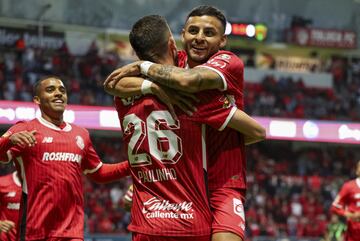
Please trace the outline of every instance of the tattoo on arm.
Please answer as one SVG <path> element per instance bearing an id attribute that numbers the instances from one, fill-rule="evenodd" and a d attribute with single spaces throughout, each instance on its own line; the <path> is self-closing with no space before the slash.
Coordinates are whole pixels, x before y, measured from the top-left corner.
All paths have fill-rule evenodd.
<path id="1" fill-rule="evenodd" d="M 221 88 L 222 84 L 222 78 L 218 74 L 211 70 L 205 68 L 183 69 L 174 66 L 166 65 L 157 65 L 148 72 L 149 77 L 159 83 L 174 89 L 185 90 L 186 92 L 185 86 L 195 92 L 207 89 Z"/>

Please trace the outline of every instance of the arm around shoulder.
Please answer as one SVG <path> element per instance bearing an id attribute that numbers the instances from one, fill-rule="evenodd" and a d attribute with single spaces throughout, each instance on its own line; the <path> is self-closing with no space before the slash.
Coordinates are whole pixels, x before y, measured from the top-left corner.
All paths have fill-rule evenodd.
<path id="1" fill-rule="evenodd" d="M 254 119 L 248 115 L 243 111 L 237 109 L 234 114 L 230 120 L 227 126 L 241 133 L 245 136 L 245 144 L 247 145 L 255 143 L 263 140 L 266 139 L 266 129 L 262 126 Z"/>

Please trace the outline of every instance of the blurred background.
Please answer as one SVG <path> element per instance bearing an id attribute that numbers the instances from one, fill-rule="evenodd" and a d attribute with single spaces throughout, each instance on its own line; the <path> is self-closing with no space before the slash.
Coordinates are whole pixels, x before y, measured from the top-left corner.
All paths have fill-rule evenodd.
<path id="1" fill-rule="evenodd" d="M 235 52 L 245 63 L 245 111 L 266 126 L 269 140 L 247 148 L 248 163 L 247 224 L 247 240 L 259 241 L 274 240 L 323 240 L 331 225 L 337 222 L 329 213 L 329 207 L 344 181 L 354 178 L 355 163 L 360 157 L 360 53 L 359 49 L 360 17 L 360 0 L 228 0 L 224 1 L 186 0 L 60 0 L 0 0 L 0 126 L 2 133 L 12 124 L 21 119 L 32 119 L 38 112 L 35 106 L 31 105 L 33 83 L 42 76 L 52 74 L 60 76 L 68 87 L 69 103 L 76 106 L 66 112 L 67 121 L 76 123 L 90 129 L 96 150 L 105 162 L 115 162 L 126 159 L 126 152 L 122 149 L 121 136 L 111 97 L 103 91 L 102 83 L 107 75 L 117 67 L 136 60 L 135 56 L 128 42 L 128 33 L 133 23 L 142 16 L 150 14 L 159 14 L 166 17 L 174 34 L 178 38 L 187 15 L 192 8 L 202 4 L 213 5 L 223 10 L 229 23 L 229 41 L 226 49 Z M 129 222 L 129 214 L 122 208 L 121 199 L 130 184 L 130 179 L 110 185 L 97 185 L 84 178 L 86 202 L 86 240 L 106 240 L 111 241 L 130 240 L 126 227 Z M 12 166 L 1 166 L 1 174 L 8 173 Z"/>

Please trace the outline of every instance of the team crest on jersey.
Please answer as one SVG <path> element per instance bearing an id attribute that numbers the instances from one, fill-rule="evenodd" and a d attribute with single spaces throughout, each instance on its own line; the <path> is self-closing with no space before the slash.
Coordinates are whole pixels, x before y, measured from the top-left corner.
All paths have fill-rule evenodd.
<path id="1" fill-rule="evenodd" d="M 219 55 L 214 57 L 214 59 L 219 59 L 223 60 L 227 62 L 229 62 L 229 61 L 231 58 L 231 56 L 227 54 L 221 54 Z"/>
<path id="2" fill-rule="evenodd" d="M 245 219 L 244 208 L 243 204 L 241 200 L 236 198 L 233 198 L 233 203 L 234 213 L 242 218 L 242 219 L 245 223 Z"/>
<path id="3" fill-rule="evenodd" d="M 229 108 L 233 106 L 235 106 L 235 99 L 233 95 L 224 95 L 218 100 L 223 103 L 223 108 Z"/>
<path id="4" fill-rule="evenodd" d="M 85 148 L 83 147 L 85 147 L 83 138 L 80 136 L 76 136 L 76 143 L 78 147 L 82 150 Z"/>
<path id="5" fill-rule="evenodd" d="M 140 95 L 136 95 L 138 96 L 123 98 L 121 98 L 121 100 L 124 106 L 126 106 L 133 105 L 136 100 L 141 98 L 141 96 Z"/>

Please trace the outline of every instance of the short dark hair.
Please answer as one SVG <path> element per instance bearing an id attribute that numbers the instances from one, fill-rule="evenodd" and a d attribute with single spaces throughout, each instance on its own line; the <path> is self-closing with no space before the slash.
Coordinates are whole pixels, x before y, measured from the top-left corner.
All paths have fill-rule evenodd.
<path id="1" fill-rule="evenodd" d="M 42 77 L 36 82 L 35 83 L 33 86 L 33 96 L 39 96 L 39 88 L 42 82 L 46 80 L 51 78 L 61 80 L 61 78 L 60 77 L 51 75 L 52 76 L 46 76 Z"/>
<path id="2" fill-rule="evenodd" d="M 186 19 L 186 22 L 190 17 L 197 16 L 212 16 L 217 18 L 221 23 L 223 27 L 223 31 L 225 32 L 226 26 L 226 18 L 225 16 L 220 10 L 213 6 L 207 5 L 201 5 L 191 10 Z"/>
<path id="3" fill-rule="evenodd" d="M 157 15 L 149 15 L 143 17 L 136 22 L 133 26 L 129 35 L 129 40 L 133 48 L 140 60 L 146 60 L 154 62 L 160 57 L 161 57 L 167 52 L 168 46 L 168 39 L 170 31 L 169 27 L 164 17 Z"/>

